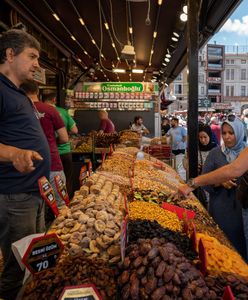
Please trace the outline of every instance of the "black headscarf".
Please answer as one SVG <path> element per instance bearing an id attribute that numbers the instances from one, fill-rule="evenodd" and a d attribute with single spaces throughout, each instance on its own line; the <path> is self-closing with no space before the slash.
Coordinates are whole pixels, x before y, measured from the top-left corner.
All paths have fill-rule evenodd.
<path id="1" fill-rule="evenodd" d="M 213 141 L 213 136 L 212 131 L 209 125 L 203 124 L 199 124 L 199 131 L 198 131 L 199 133 L 203 131 L 204 132 L 209 136 L 210 140 L 208 144 L 206 145 L 202 145 L 199 138 L 198 137 L 199 146 L 199 150 L 205 152 L 205 151 L 209 151 L 218 145 Z"/>

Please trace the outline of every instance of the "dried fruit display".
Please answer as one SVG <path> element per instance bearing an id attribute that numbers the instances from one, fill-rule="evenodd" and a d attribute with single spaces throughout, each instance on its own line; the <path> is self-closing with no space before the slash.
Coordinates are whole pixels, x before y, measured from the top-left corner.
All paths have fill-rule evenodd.
<path id="1" fill-rule="evenodd" d="M 205 277 L 205 281 L 210 290 L 212 297 L 212 299 L 222 300 L 223 298 L 223 294 L 226 286 L 230 286 L 232 290 L 232 292 L 236 300 L 243 300 L 247 299 L 248 295 L 248 281 L 243 278 L 239 276 L 233 274 L 227 273 L 222 273 L 224 274 L 213 275 L 209 275 Z"/>
<path id="2" fill-rule="evenodd" d="M 136 132 L 130 130 L 120 131 L 120 143 L 125 145 L 128 146 L 132 146 L 139 147 L 141 142 L 141 138 L 140 135 Z"/>
<path id="3" fill-rule="evenodd" d="M 95 284 L 101 295 L 103 300 L 111 300 L 115 299 L 116 291 L 116 284 L 114 276 L 114 271 L 107 266 L 103 261 L 95 260 L 91 260 L 81 255 L 75 256 L 67 256 L 57 264 L 56 268 L 50 271 L 46 271 L 34 276 L 33 280 L 25 287 L 24 295 L 22 299 L 28 300 L 41 299 L 58 300 L 65 286 L 69 286 L 85 284 Z"/>
<path id="4" fill-rule="evenodd" d="M 92 137 L 83 137 L 77 144 L 77 145 L 73 152 L 80 153 L 88 153 L 93 151 L 93 144 Z"/>
<path id="5" fill-rule="evenodd" d="M 129 177 L 130 175 L 130 170 L 132 170 L 133 164 L 133 162 L 132 161 L 128 159 L 124 159 L 123 157 L 117 156 L 116 155 L 114 156 L 109 158 L 102 163 L 101 170 L 111 172 L 114 174 L 120 175 L 125 177 Z"/>
<path id="6" fill-rule="evenodd" d="M 95 147 L 103 148 L 107 148 L 108 147 L 112 144 L 112 145 L 117 144 L 120 142 L 119 138 L 119 134 L 117 133 L 108 133 L 100 134 L 96 132 L 92 132 L 91 135 L 94 136 Z"/>
<path id="7" fill-rule="evenodd" d="M 129 204 L 129 218 L 132 220 L 140 219 L 143 220 L 157 221 L 160 225 L 166 228 L 168 228 L 174 231 L 181 231 L 181 224 L 176 214 L 173 213 L 165 210 L 161 208 L 157 205 L 153 203 L 151 203 L 140 201 L 135 201 Z"/>
<path id="8" fill-rule="evenodd" d="M 162 241 L 157 238 L 151 239 L 141 239 L 131 245 L 127 248 L 125 260 L 120 267 L 120 274 L 118 278 L 118 283 L 121 288 L 121 299 L 125 300 L 130 299 L 152 299 L 150 300 L 171 299 L 209 299 L 209 291 L 200 272 L 195 268 L 173 244 L 160 242 Z"/>
<path id="9" fill-rule="evenodd" d="M 170 195 L 162 191 L 158 192 L 159 191 L 149 190 L 141 190 L 135 189 L 129 196 L 129 200 L 131 201 L 136 200 L 140 201 L 151 202 L 160 205 L 162 205 L 163 202 L 174 203 L 176 198 L 175 198 L 174 194 Z"/>
<path id="10" fill-rule="evenodd" d="M 160 238 L 161 241 L 166 242 L 173 243 L 177 248 L 180 251 L 184 254 L 187 259 L 194 260 L 198 254 L 193 250 L 192 242 L 187 236 L 181 233 L 172 231 L 159 225 L 158 221 L 137 220 L 133 221 L 131 219 L 128 223 L 128 237 L 130 243 L 136 242 L 139 238 L 149 239 L 156 238 Z"/>
<path id="11" fill-rule="evenodd" d="M 159 182 L 151 179 L 147 179 L 140 177 L 135 176 L 133 182 L 133 186 L 135 189 L 144 190 L 152 190 L 158 192 L 163 192 L 169 195 L 175 192 L 175 191 L 166 185 Z"/>
<path id="12" fill-rule="evenodd" d="M 61 210 L 60 214 L 52 225 L 51 230 L 56 232 L 64 244 L 66 249 L 72 254 L 85 253 L 92 258 L 99 257 L 112 263 L 117 263 L 120 259 L 120 232 L 123 219 L 124 201 L 122 194 L 120 193 L 119 186 L 114 184 L 101 175 L 95 174 L 86 181 L 86 186 L 82 186 L 79 192 L 75 195 L 70 204 L 70 208 L 65 207 Z"/>
<path id="13" fill-rule="evenodd" d="M 207 259 L 207 269 L 211 275 L 211 272 L 219 274 L 223 272 L 236 274 L 245 278 L 248 280 L 248 266 L 237 252 L 221 244 L 217 239 L 206 234 L 197 233 L 197 238 L 198 242 L 201 238 L 206 249 Z"/>

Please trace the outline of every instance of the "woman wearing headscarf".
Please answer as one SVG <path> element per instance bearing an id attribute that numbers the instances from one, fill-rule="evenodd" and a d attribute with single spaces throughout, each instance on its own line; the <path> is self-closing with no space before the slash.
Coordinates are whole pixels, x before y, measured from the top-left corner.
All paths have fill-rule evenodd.
<path id="1" fill-rule="evenodd" d="M 202 170 L 202 168 L 208 155 L 211 150 L 217 146 L 213 139 L 213 135 L 210 126 L 202 123 L 199 124 L 198 135 L 199 139 L 198 142 L 199 148 L 198 154 L 199 170 L 199 174 L 201 174 Z"/>
<path id="2" fill-rule="evenodd" d="M 220 185 L 203 187 L 210 194 L 209 208 L 209 212 L 215 221 L 224 232 L 231 242 L 232 244 L 244 259 L 247 259 L 246 254 L 246 247 L 242 217 L 242 209 L 240 204 L 236 197 L 236 189 L 239 179 L 235 178 Z M 219 146 L 211 150 L 207 158 L 203 167 L 203 174 L 213 171 L 235 160 L 239 154 L 245 147 L 245 143 L 243 142 L 244 136 L 244 128 L 241 120 L 232 115 L 221 125 L 221 132 L 223 140 L 223 145 L 219 147 Z"/>

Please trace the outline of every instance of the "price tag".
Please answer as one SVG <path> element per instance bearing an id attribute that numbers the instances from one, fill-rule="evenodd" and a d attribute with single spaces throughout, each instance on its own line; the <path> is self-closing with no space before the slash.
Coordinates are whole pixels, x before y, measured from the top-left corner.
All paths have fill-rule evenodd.
<path id="1" fill-rule="evenodd" d="M 200 266 L 200 270 L 204 277 L 205 275 L 206 277 L 207 271 L 207 260 L 206 249 L 202 241 L 202 239 L 200 239 L 199 242 L 198 246 L 199 252 L 199 257 L 201 262 Z"/>
<path id="2" fill-rule="evenodd" d="M 86 181 L 88 176 L 87 173 L 87 169 L 86 165 L 83 165 L 80 170 L 79 180 L 80 184 L 80 186 L 84 185 Z"/>
<path id="3" fill-rule="evenodd" d="M 183 218 L 186 213 L 187 219 L 193 219 L 195 216 L 195 212 L 193 211 L 188 210 L 184 208 L 164 202 L 163 201 L 162 208 L 175 213 L 178 217 L 179 219 L 183 219 Z"/>
<path id="4" fill-rule="evenodd" d="M 59 213 L 56 202 L 55 195 L 54 191 L 50 183 L 44 175 L 43 177 L 38 180 L 38 182 L 40 193 L 42 197 L 50 208 L 51 208 L 55 216 L 57 217 Z"/>
<path id="5" fill-rule="evenodd" d="M 88 177 L 90 177 L 92 173 L 92 164 L 91 160 L 89 160 L 88 165 Z"/>
<path id="6" fill-rule="evenodd" d="M 234 297 L 230 286 L 227 286 L 224 291 L 224 293 L 222 299 L 225 300 L 235 300 L 235 297 Z"/>
<path id="7" fill-rule="evenodd" d="M 110 144 L 109 151 L 109 156 L 112 156 L 113 152 L 113 146 L 114 145 Z"/>
<path id="8" fill-rule="evenodd" d="M 126 216 L 122 223 L 121 232 L 120 245 L 121 243 L 121 259 L 123 263 L 125 256 L 125 252 L 127 244 L 127 216 Z"/>
<path id="9" fill-rule="evenodd" d="M 59 194 L 64 201 L 67 206 L 69 205 L 69 196 L 67 192 L 66 185 L 64 181 L 61 177 L 60 175 L 56 175 L 54 178 L 56 188 Z"/>
<path id="10" fill-rule="evenodd" d="M 56 263 L 60 256 L 64 247 L 56 234 L 49 234 L 41 237 L 33 238 L 22 259 L 23 264 L 25 265 L 32 274 L 38 273 L 55 267 Z"/>
<path id="11" fill-rule="evenodd" d="M 106 158 L 106 148 L 105 150 L 101 152 L 102 156 L 102 162 L 103 164 Z"/>
<path id="12" fill-rule="evenodd" d="M 124 205 L 126 213 L 127 215 L 129 213 L 129 209 L 128 204 L 126 193 L 124 193 L 124 198 L 123 196 L 124 204 Z"/>
<path id="13" fill-rule="evenodd" d="M 195 226 L 193 226 L 193 230 L 191 235 L 191 239 L 193 246 L 194 250 L 197 251 L 197 239 Z"/>
<path id="14" fill-rule="evenodd" d="M 59 298 L 59 300 L 102 300 L 102 298 L 99 292 L 94 284 L 86 284 L 82 285 L 65 287 L 62 293 Z"/>

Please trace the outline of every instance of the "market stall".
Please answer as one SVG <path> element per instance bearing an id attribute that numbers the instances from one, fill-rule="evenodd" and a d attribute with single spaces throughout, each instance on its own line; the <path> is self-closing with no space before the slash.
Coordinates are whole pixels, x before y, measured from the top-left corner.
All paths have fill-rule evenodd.
<path id="1" fill-rule="evenodd" d="M 181 180 L 175 171 L 168 165 L 147 154 L 142 152 L 143 160 L 137 147 L 129 147 L 117 149 L 103 161 L 102 165 L 87 180 L 75 194 L 69 205 L 63 208 L 51 227 L 48 233 L 56 233 L 64 246 L 64 251 L 55 269 L 44 271 L 34 275 L 31 281 L 24 286 L 22 299 L 58 299 L 66 286 L 76 290 L 76 286 L 84 284 L 94 284 L 100 294 L 99 298 L 88 298 L 90 299 L 223 299 L 224 294 L 231 299 L 247 299 L 248 291 L 248 266 L 234 249 L 223 233 L 197 199 L 192 195 L 187 199 L 182 199 L 176 195 L 177 188 Z"/>

